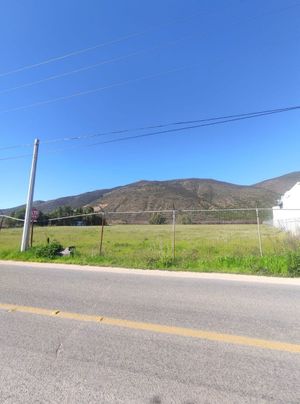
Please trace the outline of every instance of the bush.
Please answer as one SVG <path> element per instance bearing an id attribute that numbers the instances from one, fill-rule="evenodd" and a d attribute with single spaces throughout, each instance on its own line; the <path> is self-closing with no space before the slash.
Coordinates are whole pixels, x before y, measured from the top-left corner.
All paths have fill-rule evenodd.
<path id="1" fill-rule="evenodd" d="M 152 224 L 164 224 L 166 223 L 166 219 L 165 216 L 158 212 L 157 212 L 153 214 L 152 215 L 150 218 L 149 223 Z"/>
<path id="2" fill-rule="evenodd" d="M 300 254 L 294 253 L 289 253 L 288 258 L 288 274 L 293 277 L 299 277 L 300 275 Z"/>
<path id="3" fill-rule="evenodd" d="M 187 225 L 192 224 L 192 219 L 190 215 L 186 214 L 185 214 L 181 216 L 181 224 L 183 224 Z"/>
<path id="4" fill-rule="evenodd" d="M 44 246 L 40 246 L 36 247 L 35 251 L 36 257 L 43 258 L 48 258 L 52 259 L 56 257 L 59 253 L 59 252 L 63 250 L 63 246 L 57 241 L 56 242 L 55 240 L 50 243 Z"/>

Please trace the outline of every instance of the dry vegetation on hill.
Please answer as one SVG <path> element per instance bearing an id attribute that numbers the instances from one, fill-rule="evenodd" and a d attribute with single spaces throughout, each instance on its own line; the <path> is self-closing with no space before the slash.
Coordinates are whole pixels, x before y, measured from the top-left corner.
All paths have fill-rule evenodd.
<path id="1" fill-rule="evenodd" d="M 79 208 L 85 206 L 91 206 L 96 207 L 100 205 L 104 205 L 106 210 L 113 211 L 155 210 L 168 209 L 172 209 L 174 205 L 176 209 L 204 209 L 264 207 L 272 207 L 281 194 L 288 190 L 298 181 L 300 181 L 300 172 L 296 172 L 268 180 L 249 186 L 238 185 L 209 179 L 183 179 L 164 181 L 141 181 L 120 187 L 93 191 L 74 196 L 65 197 L 48 201 L 39 201 L 35 202 L 35 206 L 44 213 L 48 213 L 62 206 L 69 206 L 73 208 Z M 21 207 L 2 210 L 4 213 L 8 213 Z"/>

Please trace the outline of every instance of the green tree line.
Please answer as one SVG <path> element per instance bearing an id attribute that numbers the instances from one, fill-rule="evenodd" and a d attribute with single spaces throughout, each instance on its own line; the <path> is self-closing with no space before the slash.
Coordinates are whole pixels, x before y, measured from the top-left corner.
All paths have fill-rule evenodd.
<path id="1" fill-rule="evenodd" d="M 95 212 L 93 207 L 75 208 L 75 209 L 69 206 L 63 206 L 56 209 L 49 213 L 44 213 L 38 209 L 38 218 L 35 222 L 37 225 L 42 226 L 52 225 L 59 226 L 68 226 L 81 225 L 85 226 L 100 225 L 102 224 L 102 215 L 90 215 Z M 4 227 L 19 227 L 23 226 L 23 222 L 12 220 L 14 219 L 4 218 L 2 225 Z M 19 219 L 24 219 L 25 215 L 25 208 L 21 208 L 17 210 L 12 212 L 11 212 L 9 216 Z M 81 217 L 67 218 L 69 216 L 74 216 L 76 215 L 82 215 Z M 57 220 L 50 220 L 53 219 L 60 218 L 62 217 L 66 217 L 65 219 Z M 104 224 L 107 224 L 104 218 Z"/>

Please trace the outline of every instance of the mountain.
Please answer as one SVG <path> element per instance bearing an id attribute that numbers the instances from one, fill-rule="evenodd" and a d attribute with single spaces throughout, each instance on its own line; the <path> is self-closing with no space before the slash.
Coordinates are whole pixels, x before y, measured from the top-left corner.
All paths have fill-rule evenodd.
<path id="1" fill-rule="evenodd" d="M 176 209 L 201 209 L 224 208 L 234 208 L 264 206 L 272 206 L 278 197 L 277 193 L 267 190 L 250 186 L 242 186 L 214 180 L 210 179 L 178 179 L 180 180 L 158 181 L 142 181 L 125 186 L 107 193 L 91 204 L 96 207 L 99 203 L 109 211 L 130 211 L 153 210 L 168 210 L 173 208 L 174 205 Z"/>
<path id="2" fill-rule="evenodd" d="M 280 194 L 283 194 L 293 186 L 296 182 L 300 182 L 300 171 L 296 171 L 298 172 L 293 172 L 282 176 L 267 180 L 264 181 L 256 184 L 253 186 L 266 189 Z"/>
<path id="3" fill-rule="evenodd" d="M 72 208 L 77 208 L 88 205 L 92 204 L 96 200 L 104 196 L 107 192 L 111 192 L 113 189 L 100 189 L 102 190 L 97 190 L 90 192 L 84 193 L 74 196 L 64 197 L 40 203 L 36 203 L 34 204 L 36 208 L 44 212 L 44 213 L 48 213 L 62 206 L 69 206 Z M 113 188 L 116 189 L 118 188 Z"/>
<path id="4" fill-rule="evenodd" d="M 73 208 L 77 208 L 85 206 L 102 207 L 108 211 L 135 211 L 172 209 L 174 205 L 176 209 L 209 209 L 263 207 L 272 207 L 280 196 L 300 180 L 300 172 L 294 172 L 275 178 L 271 179 L 249 186 L 238 185 L 211 179 L 180 179 L 164 181 L 141 181 L 110 189 L 103 189 L 72 196 L 46 201 L 35 201 L 34 206 L 45 213 L 49 213 L 61 206 L 69 206 Z M 4 213 L 8 213 L 21 207 L 1 210 Z"/>
<path id="5" fill-rule="evenodd" d="M 105 193 L 113 191 L 111 189 L 100 189 L 102 190 L 97 190 L 90 192 L 88 192 L 73 196 L 69 196 L 51 200 L 47 201 L 34 201 L 34 207 L 43 212 L 48 213 L 62 206 L 69 206 L 73 208 L 79 208 L 83 206 L 89 205 L 96 200 L 102 197 Z M 25 205 L 21 205 L 13 208 L 6 209 L 2 209 L 2 212 L 7 214 L 11 212 L 25 207 Z"/>

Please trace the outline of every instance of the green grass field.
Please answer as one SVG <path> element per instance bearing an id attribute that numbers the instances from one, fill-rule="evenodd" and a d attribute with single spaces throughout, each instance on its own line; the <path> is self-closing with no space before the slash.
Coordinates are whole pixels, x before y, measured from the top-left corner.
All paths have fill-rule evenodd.
<path id="1" fill-rule="evenodd" d="M 97 265 L 106 265 L 141 268 L 198 271 L 209 271 L 288 276 L 300 276 L 300 240 L 292 238 L 286 234 L 270 226 L 262 225 L 261 231 L 263 258 L 260 254 L 256 225 L 226 225 L 176 225 L 176 252 L 174 261 L 172 244 L 173 236 L 171 225 L 112 225 L 104 228 L 103 255 L 99 256 L 100 232 L 100 227 L 36 227 L 34 234 L 34 248 L 24 253 L 19 252 L 21 236 L 21 229 L 3 229 L 0 233 L 0 259 L 11 259 L 41 261 L 47 261 L 36 256 L 36 246 L 46 244 L 48 238 L 58 241 L 64 246 L 76 245 L 76 254 L 72 257 L 61 257 L 55 258 L 55 262 L 62 262 Z"/>

